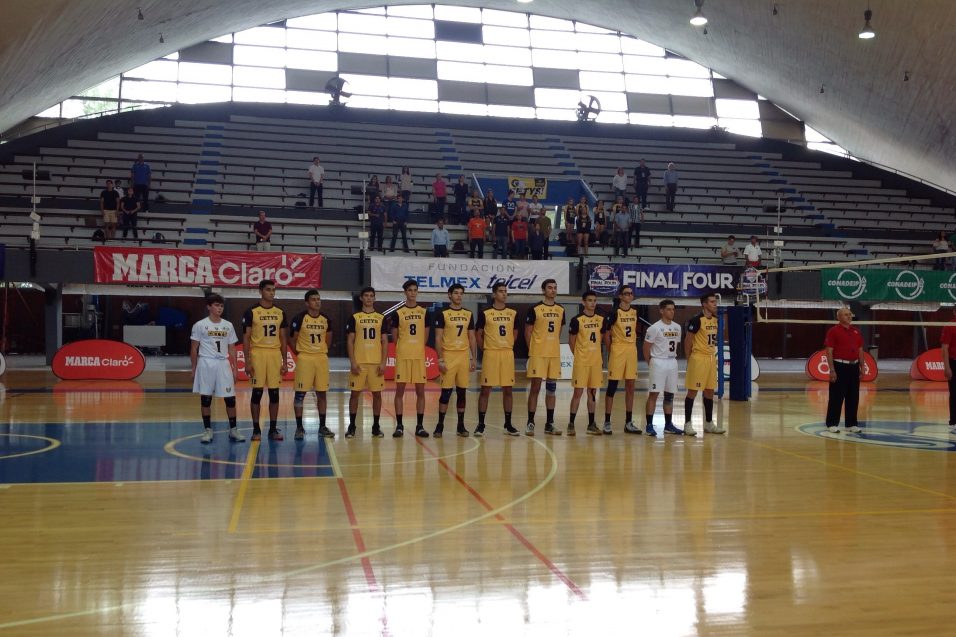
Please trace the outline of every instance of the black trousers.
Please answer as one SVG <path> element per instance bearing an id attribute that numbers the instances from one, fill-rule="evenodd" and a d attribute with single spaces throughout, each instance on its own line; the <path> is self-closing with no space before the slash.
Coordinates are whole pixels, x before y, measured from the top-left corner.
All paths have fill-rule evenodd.
<path id="1" fill-rule="evenodd" d="M 483 259 L 484 253 L 484 240 L 478 239 L 470 239 L 469 242 L 469 258 L 476 258 Z"/>
<path id="2" fill-rule="evenodd" d="M 316 195 L 317 193 L 318 205 L 319 207 L 323 207 L 323 184 L 319 183 L 312 182 L 310 185 L 309 206 L 313 207 L 315 203 Z"/>
<path id="3" fill-rule="evenodd" d="M 133 184 L 134 196 L 141 204 L 141 212 L 147 212 L 149 208 L 149 184 Z"/>
<path id="4" fill-rule="evenodd" d="M 956 373 L 948 382 L 949 390 L 949 425 L 956 425 Z M 950 358 L 950 365 L 951 369 L 956 370 L 956 360 Z"/>
<path id="5" fill-rule="evenodd" d="M 640 203 L 641 208 L 647 208 L 647 203 L 648 185 L 645 181 L 645 183 L 639 183 L 635 185 L 636 195 Z"/>
<path id="6" fill-rule="evenodd" d="M 857 415 L 859 402 L 860 366 L 856 363 L 849 364 L 830 361 L 837 376 L 836 381 L 829 383 L 829 389 L 826 422 L 827 427 L 839 425 L 841 413 L 845 409 L 845 424 L 847 428 L 858 425 Z"/>
<path id="7" fill-rule="evenodd" d="M 374 250 L 377 244 L 377 247 L 384 252 L 383 238 L 384 234 L 384 223 L 370 223 L 370 236 L 369 251 Z"/>
<path id="8" fill-rule="evenodd" d="M 614 232 L 615 247 L 614 245 L 614 256 L 618 256 L 620 254 L 625 257 L 628 256 L 628 247 L 630 230 L 624 230 L 616 229 Z"/>
<path id="9" fill-rule="evenodd" d="M 399 232 L 401 233 L 403 245 L 403 251 L 407 253 L 409 250 L 407 235 L 407 226 L 405 222 L 392 222 L 392 230 L 390 246 L 390 250 L 394 253 Z"/>
<path id="10" fill-rule="evenodd" d="M 134 239 L 138 239 L 137 220 L 137 215 L 134 213 L 131 214 L 127 213 L 121 213 L 121 221 L 122 237 L 127 239 L 128 232 L 132 229 L 133 237 Z"/>
<path id="11" fill-rule="evenodd" d="M 673 212 L 675 207 L 675 202 L 678 185 L 673 183 L 667 183 L 666 186 L 665 207 L 667 211 Z"/>

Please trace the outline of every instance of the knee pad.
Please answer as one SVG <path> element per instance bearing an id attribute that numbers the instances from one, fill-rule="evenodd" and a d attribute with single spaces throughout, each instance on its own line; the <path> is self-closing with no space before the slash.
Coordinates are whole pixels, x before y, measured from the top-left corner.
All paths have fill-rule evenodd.
<path id="1" fill-rule="evenodd" d="M 263 388 L 253 388 L 251 395 L 251 404 L 258 405 L 260 404 L 262 399 L 263 393 Z"/>
<path id="2" fill-rule="evenodd" d="M 230 397 L 225 397 L 224 399 L 225 407 L 229 409 L 236 409 L 236 399 L 235 395 Z"/>
<path id="3" fill-rule="evenodd" d="M 618 385 L 619 380 L 609 380 L 607 386 L 605 393 L 607 397 L 612 397 L 615 395 Z"/>
<path id="4" fill-rule="evenodd" d="M 304 403 L 306 392 L 296 391 L 294 394 L 294 405 L 297 407 L 301 407 Z"/>
<path id="5" fill-rule="evenodd" d="M 446 405 L 449 403 L 450 399 L 453 389 L 451 388 L 443 388 L 441 391 L 439 402 Z"/>
<path id="6" fill-rule="evenodd" d="M 673 393 L 667 392 L 663 392 L 663 404 L 666 406 L 672 405 L 675 397 Z"/>
<path id="7" fill-rule="evenodd" d="M 546 392 L 546 396 L 556 396 L 557 385 L 556 381 L 551 380 L 547 380 L 545 384 Z"/>
<path id="8" fill-rule="evenodd" d="M 207 408 L 211 407 L 212 401 L 213 399 L 211 395 L 207 396 L 208 395 L 202 395 L 200 400 L 202 408 Z"/>
<path id="9" fill-rule="evenodd" d="M 464 409 L 466 405 L 466 388 L 457 387 L 456 390 L 456 405 L 457 409 Z"/>
<path id="10" fill-rule="evenodd" d="M 279 388 L 269 388 L 268 391 L 269 398 L 271 403 L 277 403 L 279 399 L 279 395 L 280 391 Z"/>

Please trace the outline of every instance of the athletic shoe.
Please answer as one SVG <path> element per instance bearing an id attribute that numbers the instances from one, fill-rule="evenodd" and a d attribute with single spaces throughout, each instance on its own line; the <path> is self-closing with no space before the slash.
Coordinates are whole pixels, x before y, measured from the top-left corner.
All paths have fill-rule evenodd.
<path id="1" fill-rule="evenodd" d="M 606 435 L 612 435 L 612 426 L 610 422 L 609 421 L 604 423 L 603 428 L 603 434 Z"/>
<path id="2" fill-rule="evenodd" d="M 567 428 L 567 435 L 570 436 L 576 436 L 576 432 L 575 425 L 571 424 L 569 424 Z"/>
<path id="3" fill-rule="evenodd" d="M 234 442 L 245 442 L 246 438 L 235 428 L 230 428 L 229 435 L 229 439 Z"/>
<path id="4" fill-rule="evenodd" d="M 596 424 L 589 424 L 586 431 L 587 435 L 592 435 L 599 436 L 603 434 L 600 428 L 598 428 Z"/>
<path id="5" fill-rule="evenodd" d="M 283 441 L 284 438 L 280 430 L 276 428 L 270 428 L 268 435 L 268 439 L 274 441 Z"/>
<path id="6" fill-rule="evenodd" d="M 336 434 L 326 426 L 321 426 L 319 430 L 319 436 L 325 438 L 334 438 Z"/>
<path id="7" fill-rule="evenodd" d="M 698 432 L 694 428 L 691 422 L 687 421 L 689 422 L 685 422 L 683 431 L 684 435 L 689 436 L 696 436 Z"/>
<path id="8" fill-rule="evenodd" d="M 254 430 L 251 436 L 251 440 L 254 441 L 260 441 L 261 439 L 261 429 L 254 429 Z"/>
<path id="9" fill-rule="evenodd" d="M 212 428 L 205 428 L 203 433 L 200 439 L 201 443 L 207 444 L 212 442 L 214 437 L 214 433 Z"/>
<path id="10" fill-rule="evenodd" d="M 625 425 L 624 429 L 625 433 L 632 434 L 641 435 L 641 430 L 633 424 L 635 423 L 629 421 Z"/>
<path id="11" fill-rule="evenodd" d="M 437 425 L 432 435 L 433 435 L 434 438 L 442 438 L 443 436 L 443 425 Z"/>
<path id="12" fill-rule="evenodd" d="M 393 438 L 402 438 L 404 434 L 404 430 L 402 426 L 398 426 L 395 430 L 392 435 Z"/>
<path id="13" fill-rule="evenodd" d="M 847 428 L 847 432 L 857 434 L 862 433 L 863 429 L 858 426 L 852 426 Z"/>
<path id="14" fill-rule="evenodd" d="M 835 426 L 828 426 L 827 428 L 828 432 L 833 433 L 839 433 L 839 427 Z"/>
<path id="15" fill-rule="evenodd" d="M 504 430 L 505 435 L 510 436 L 519 436 L 520 432 L 517 429 L 510 425 L 505 425 Z"/>
<path id="16" fill-rule="evenodd" d="M 483 437 L 484 435 L 485 427 L 482 425 L 478 425 L 480 426 L 477 426 L 473 434 L 474 437 Z"/>
<path id="17" fill-rule="evenodd" d="M 380 426 L 373 426 L 371 433 L 372 437 L 376 438 L 380 438 L 384 437 L 384 434 L 381 430 Z"/>
<path id="18" fill-rule="evenodd" d="M 429 433 L 425 430 L 423 426 L 420 426 L 416 428 L 416 432 L 415 433 L 416 437 L 424 438 L 428 438 L 429 437 Z"/>
<path id="19" fill-rule="evenodd" d="M 652 425 L 647 425 L 645 429 L 647 435 L 654 437 L 656 437 L 657 433 L 655 427 Z"/>
<path id="20" fill-rule="evenodd" d="M 456 430 L 456 433 L 458 437 L 468 437 L 470 436 L 470 432 L 463 426 L 459 426 Z"/>
<path id="21" fill-rule="evenodd" d="M 726 433 L 726 431 L 713 422 L 705 422 L 704 427 L 704 432 L 711 434 L 722 434 Z M 831 431 L 838 430 L 836 427 L 830 429 Z"/>
<path id="22" fill-rule="evenodd" d="M 679 435 L 683 435 L 684 433 L 683 431 L 677 428 L 672 424 L 665 424 L 664 429 L 664 433 L 667 434 Z"/>
<path id="23" fill-rule="evenodd" d="M 355 437 L 356 433 L 356 426 L 352 424 L 350 424 L 347 428 L 347 430 L 345 436 L 346 439 L 351 439 Z"/>
<path id="24" fill-rule="evenodd" d="M 306 435 L 305 429 L 302 427 L 297 427 L 294 434 L 294 440 L 304 440 Z"/>
<path id="25" fill-rule="evenodd" d="M 553 423 L 547 422 L 544 428 L 544 433 L 548 435 L 560 436 L 562 434 L 561 430 L 555 428 Z"/>
<path id="26" fill-rule="evenodd" d="M 526 426 L 525 436 L 532 436 L 532 438 L 535 434 L 535 424 L 532 422 L 528 422 Z"/>

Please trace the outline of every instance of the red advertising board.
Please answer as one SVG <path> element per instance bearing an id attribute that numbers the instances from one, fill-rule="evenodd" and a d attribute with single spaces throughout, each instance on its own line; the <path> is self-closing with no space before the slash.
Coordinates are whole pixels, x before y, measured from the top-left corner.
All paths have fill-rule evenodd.
<path id="1" fill-rule="evenodd" d="M 425 347 L 425 372 L 427 380 L 434 380 L 440 376 L 437 353 L 433 348 Z M 387 352 L 388 356 L 384 378 L 387 380 L 394 380 L 395 372 L 395 353 L 396 351 L 394 343 L 389 343 Z"/>
<path id="2" fill-rule="evenodd" d="M 935 348 L 924 352 L 918 356 L 911 365 L 910 374 L 911 378 L 915 380 L 925 380 L 941 382 L 945 382 L 946 380 L 941 348 Z"/>
<path id="3" fill-rule="evenodd" d="M 65 380 L 131 380 L 139 376 L 145 370 L 145 359 L 142 353 L 134 347 L 123 342 L 103 339 L 89 339 L 66 344 L 57 351 L 52 362 L 52 371 L 59 378 Z"/>
<path id="4" fill-rule="evenodd" d="M 250 378 L 246 372 L 245 365 L 245 360 L 243 346 L 239 343 L 236 347 L 237 359 L 237 368 L 239 381 L 248 381 Z M 286 355 L 287 371 L 283 376 L 283 380 L 293 380 L 297 363 L 297 358 L 290 350 L 286 350 Z"/>
<path id="5" fill-rule="evenodd" d="M 826 350 L 819 350 L 812 355 L 808 360 L 806 364 L 806 373 L 812 379 L 820 381 L 829 381 L 830 365 L 826 355 Z M 876 361 L 868 352 L 863 352 L 863 358 L 864 363 L 861 378 L 861 382 L 871 382 L 875 381 L 878 375 L 878 367 Z"/>
<path id="6" fill-rule="evenodd" d="M 323 256 L 319 254 L 167 249 L 98 246 L 94 248 L 95 282 L 103 283 L 153 285 L 255 287 L 264 279 L 274 280 L 279 287 L 300 288 L 320 288 Z"/>

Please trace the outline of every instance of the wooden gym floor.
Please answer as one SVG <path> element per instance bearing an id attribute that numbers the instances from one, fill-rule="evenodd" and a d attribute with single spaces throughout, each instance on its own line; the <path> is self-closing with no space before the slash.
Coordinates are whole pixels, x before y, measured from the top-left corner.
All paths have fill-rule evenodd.
<path id="1" fill-rule="evenodd" d="M 314 402 L 307 403 L 305 443 L 292 441 L 291 390 L 283 388 L 280 416 L 286 441 L 231 444 L 222 432 L 210 446 L 199 444 L 198 399 L 188 392 L 188 373 L 150 371 L 132 383 L 59 382 L 47 372 L 11 369 L 0 380 L 0 545 L 4 550 L 0 595 L 0 635 L 63 635 L 455 635 L 846 635 L 947 634 L 952 625 L 956 563 L 956 453 L 956 438 L 947 433 L 947 395 L 944 384 L 912 382 L 902 374 L 885 374 L 861 396 L 866 433 L 856 436 L 823 432 L 826 386 L 796 373 L 763 374 L 750 403 L 717 403 L 727 435 L 655 438 L 623 435 L 623 394 L 617 394 L 613 436 L 583 436 L 587 413 L 578 413 L 578 436 L 506 438 L 501 432 L 500 393 L 493 393 L 486 438 L 392 439 L 392 392 L 384 393 L 383 439 L 370 439 L 370 401 L 363 400 L 359 437 L 346 442 L 347 392 L 330 392 L 329 423 L 338 436 L 329 445 L 318 439 Z M 557 424 L 566 426 L 570 387 L 559 384 Z M 526 393 L 516 391 L 514 424 L 523 430 Z M 248 388 L 239 397 L 240 426 L 249 434 Z M 434 427 L 438 392 L 429 386 L 426 427 Z M 468 392 L 467 424 L 474 429 L 478 391 Z M 406 428 L 414 424 L 414 396 L 406 394 Z M 219 431 L 226 427 L 221 402 L 212 415 Z M 644 384 L 639 381 L 635 421 L 643 410 Z M 700 430 L 702 406 L 698 398 L 694 418 Z M 682 424 L 683 393 L 674 406 Z M 344 374 L 335 373 L 334 386 L 345 387 Z M 543 395 L 537 418 L 540 431 L 544 420 Z"/>

